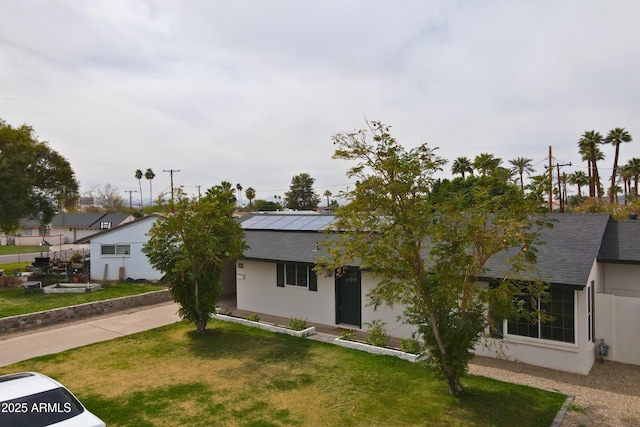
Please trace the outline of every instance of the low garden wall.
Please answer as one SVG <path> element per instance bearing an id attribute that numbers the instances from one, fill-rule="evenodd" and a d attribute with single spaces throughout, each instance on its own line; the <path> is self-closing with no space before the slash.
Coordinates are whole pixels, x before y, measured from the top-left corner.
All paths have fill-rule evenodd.
<path id="1" fill-rule="evenodd" d="M 22 315 L 0 318 L 0 336 L 6 335 L 18 332 L 22 332 L 41 327 L 54 325 L 70 321 L 76 321 L 94 316 L 108 314 L 125 310 L 136 307 L 157 304 L 165 302 L 172 301 L 171 293 L 167 290 L 161 290 L 142 294 L 99 301 Z"/>

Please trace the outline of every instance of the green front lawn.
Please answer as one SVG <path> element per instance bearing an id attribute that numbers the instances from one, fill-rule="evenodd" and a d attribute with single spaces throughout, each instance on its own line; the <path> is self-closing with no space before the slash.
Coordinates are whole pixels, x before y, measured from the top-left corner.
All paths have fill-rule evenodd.
<path id="1" fill-rule="evenodd" d="M 565 395 L 474 376 L 464 378 L 465 393 L 459 400 L 450 396 L 446 384 L 424 365 L 411 363 L 387 356 L 377 356 L 325 343 L 282 335 L 234 324 L 212 320 L 205 336 L 196 333 L 192 324 L 181 323 L 0 368 L 0 374 L 31 370 L 41 372 L 58 380 L 70 388 L 87 407 L 111 426 L 415 426 L 549 426 L 565 399 Z"/>
<path id="2" fill-rule="evenodd" d="M 24 293 L 22 289 L 12 289 L 0 288 L 0 318 L 16 315 L 36 312 L 90 302 L 140 294 L 159 290 L 166 289 L 166 286 L 147 284 L 123 283 L 116 284 L 107 284 L 105 289 L 88 293 L 59 293 L 61 294 Z"/>
<path id="3" fill-rule="evenodd" d="M 47 247 L 37 246 L 0 246 L 0 255 L 20 254 L 25 253 L 30 253 L 43 252 L 43 256 L 46 256 L 47 251 Z"/>

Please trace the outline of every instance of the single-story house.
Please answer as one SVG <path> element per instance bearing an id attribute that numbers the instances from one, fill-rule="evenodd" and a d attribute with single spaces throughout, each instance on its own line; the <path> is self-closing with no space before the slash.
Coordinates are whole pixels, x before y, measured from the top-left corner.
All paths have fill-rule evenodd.
<path id="1" fill-rule="evenodd" d="M 121 280 L 129 278 L 140 280 L 154 281 L 161 280 L 164 274 L 156 269 L 151 265 L 147 256 L 142 252 L 142 248 L 149 238 L 148 233 L 152 226 L 161 215 L 151 214 L 134 220 L 83 238 L 76 241 L 77 244 L 90 244 L 90 276 L 92 280 L 110 281 Z M 221 294 L 235 293 L 235 261 L 229 261 L 225 266 L 223 273 Z"/>
<path id="2" fill-rule="evenodd" d="M 610 347 L 609 359 L 627 363 L 640 364 L 640 220 L 615 221 L 607 214 L 550 214 L 556 225 L 543 231 L 542 240 L 546 243 L 538 248 L 537 274 L 549 285 L 551 300 L 542 307 L 555 318 L 550 323 L 503 322 L 500 337 L 485 337 L 475 349 L 478 355 L 506 358 L 530 364 L 586 375 L 594 364 L 597 343 L 602 337 Z M 280 316 L 305 318 L 312 322 L 366 331 L 366 324 L 378 319 L 386 322 L 387 333 L 396 337 L 409 337 L 415 329 L 396 320 L 403 307 L 380 307 L 376 310 L 368 306 L 367 295 L 377 284 L 373 275 L 354 266 L 338 278 L 333 271 L 313 272 L 314 263 L 323 253 L 319 243 L 328 236 L 321 231 L 334 220 L 331 215 L 263 214 L 250 214 L 241 219 L 249 249 L 245 251 L 244 259 L 237 261 L 237 307 L 244 310 Z M 490 261 L 489 268 L 498 276 L 503 266 L 501 254 Z"/>
<path id="3" fill-rule="evenodd" d="M 52 245 L 68 244 L 80 239 L 134 220 L 134 215 L 122 213 L 70 213 L 62 212 L 55 215 L 43 234 L 40 222 L 35 218 L 24 218 L 19 221 L 19 229 L 15 236 L 0 236 L 0 244 L 6 245 L 10 243 L 20 246 L 33 245 L 38 245 L 45 241 Z"/>
<path id="4" fill-rule="evenodd" d="M 142 217 L 115 227 L 106 229 L 90 236 L 79 239 L 74 243 L 81 244 L 89 243 L 90 249 L 90 276 L 92 280 L 114 281 L 130 278 L 135 279 L 160 280 L 163 274 L 151 266 L 146 256 L 142 251 L 142 247 L 148 240 L 147 234 L 158 216 L 154 214 Z"/>

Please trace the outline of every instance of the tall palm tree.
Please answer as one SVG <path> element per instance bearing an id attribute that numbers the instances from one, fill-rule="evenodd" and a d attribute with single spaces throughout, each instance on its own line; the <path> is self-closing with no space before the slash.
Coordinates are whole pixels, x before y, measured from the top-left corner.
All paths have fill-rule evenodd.
<path id="1" fill-rule="evenodd" d="M 155 174 L 152 170 L 151 168 L 148 168 L 145 173 L 144 176 L 148 181 L 149 179 L 150 193 L 150 206 L 153 206 L 152 191 L 152 180 L 155 176 Z"/>
<path id="2" fill-rule="evenodd" d="M 524 191 L 523 178 L 523 174 L 526 172 L 529 177 L 535 171 L 531 165 L 532 159 L 521 157 L 508 161 L 514 166 L 510 170 L 519 175 L 520 185 L 522 191 Z"/>
<path id="3" fill-rule="evenodd" d="M 582 171 L 576 171 L 568 176 L 568 180 L 569 184 L 578 186 L 578 203 L 581 203 L 582 197 L 581 190 L 583 186 L 587 186 L 589 183 L 589 177 Z"/>
<path id="4" fill-rule="evenodd" d="M 238 200 L 239 206 L 242 206 L 242 194 L 241 192 L 243 188 L 241 184 L 239 182 L 237 185 L 236 183 L 236 188 L 238 196 Z"/>
<path id="5" fill-rule="evenodd" d="M 496 171 L 502 162 L 502 159 L 494 157 L 494 155 L 487 153 L 482 153 L 474 158 L 473 165 L 474 169 L 479 170 L 483 176 L 490 175 L 495 171 Z"/>
<path id="6" fill-rule="evenodd" d="M 143 198 L 141 186 L 141 180 L 143 176 L 142 170 L 138 169 L 135 172 L 135 177 L 139 182 L 140 195 L 140 199 L 141 203 L 140 207 L 141 211 L 143 207 Z"/>
<path id="7" fill-rule="evenodd" d="M 452 165 L 451 172 L 453 174 L 460 174 L 464 180 L 466 173 L 473 174 L 473 167 L 471 161 L 466 157 L 459 157 L 455 159 Z"/>
<path id="8" fill-rule="evenodd" d="M 249 200 L 249 207 L 252 211 L 252 200 L 255 199 L 256 194 L 254 189 L 251 187 L 250 187 L 246 189 L 245 194 L 246 196 Z"/>
<path id="9" fill-rule="evenodd" d="M 326 190 L 323 194 L 327 199 L 327 210 L 330 206 L 330 197 L 332 196 L 332 192 L 330 190 Z"/>
<path id="10" fill-rule="evenodd" d="M 622 180 L 623 184 L 623 192 L 624 194 L 625 206 L 628 202 L 629 195 L 631 192 L 631 183 L 633 176 L 632 172 L 630 167 L 626 164 L 618 168 L 618 177 Z"/>
<path id="11" fill-rule="evenodd" d="M 615 195 L 614 190 L 616 182 L 617 171 L 619 155 L 619 150 L 620 144 L 624 142 L 628 143 L 632 141 L 631 135 L 623 128 L 615 128 L 610 130 L 605 139 L 604 138 L 604 142 L 615 146 L 615 151 L 613 167 L 611 179 L 610 196 L 610 203 L 614 203 L 614 197 Z"/>
<path id="12" fill-rule="evenodd" d="M 635 186 L 634 187 L 633 198 L 638 198 L 638 183 L 640 175 L 640 158 L 636 158 L 629 159 L 626 165 L 628 167 L 631 174 L 634 179 Z"/>
<path id="13" fill-rule="evenodd" d="M 588 165 L 590 173 L 589 175 L 590 179 L 589 186 L 589 196 L 601 198 L 602 194 L 600 186 L 600 181 L 597 166 L 597 159 L 596 157 L 598 145 L 603 143 L 602 135 L 594 130 L 589 131 L 585 131 L 578 143 L 579 145 L 581 154 L 588 155 L 589 161 Z"/>

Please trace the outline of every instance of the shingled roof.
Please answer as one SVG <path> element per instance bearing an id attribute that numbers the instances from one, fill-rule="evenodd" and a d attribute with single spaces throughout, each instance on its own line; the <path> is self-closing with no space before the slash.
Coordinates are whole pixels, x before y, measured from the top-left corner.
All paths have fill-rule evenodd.
<path id="1" fill-rule="evenodd" d="M 611 263 L 640 264 L 640 220 L 612 220 L 608 224 L 600 251 L 598 255 L 598 261 L 603 262 Z"/>
<path id="2" fill-rule="evenodd" d="M 568 214 L 551 214 L 547 217 L 553 221 L 554 227 L 542 229 L 541 240 L 545 243 L 538 247 L 536 270 L 524 278 L 533 280 L 539 279 L 551 284 L 581 288 L 585 286 L 594 263 L 598 257 L 601 246 L 610 218 L 609 214 Z M 316 259 L 326 254 L 318 244 L 329 236 L 317 231 L 294 231 L 269 229 L 268 221 L 264 229 L 260 229 L 259 223 L 254 220 L 250 224 L 256 224 L 245 231 L 245 237 L 250 248 L 245 251 L 245 259 L 314 263 Z M 507 273 L 507 265 L 504 260 L 513 253 L 516 248 L 499 253 L 486 264 L 491 277 L 501 277 Z M 636 260 L 640 260 L 640 256 L 633 255 L 630 248 L 623 250 Z M 292 222 L 295 218 L 289 218 Z M 242 219 L 241 224 L 246 222 Z"/>

